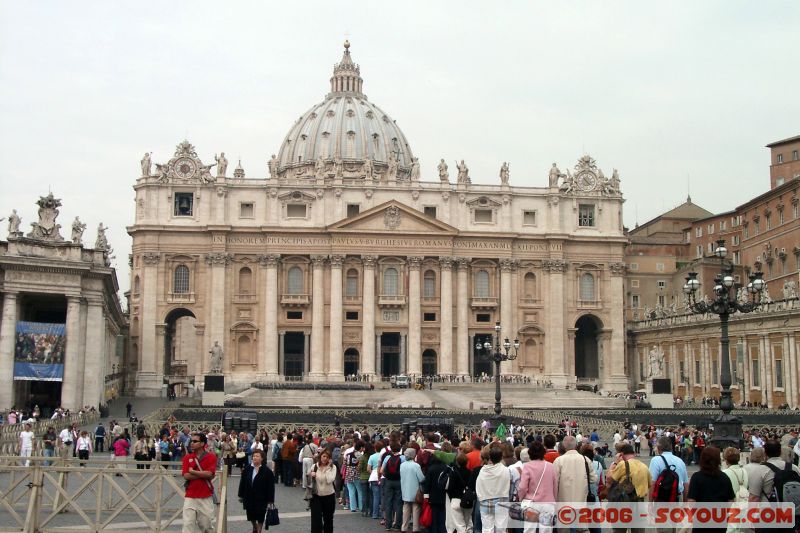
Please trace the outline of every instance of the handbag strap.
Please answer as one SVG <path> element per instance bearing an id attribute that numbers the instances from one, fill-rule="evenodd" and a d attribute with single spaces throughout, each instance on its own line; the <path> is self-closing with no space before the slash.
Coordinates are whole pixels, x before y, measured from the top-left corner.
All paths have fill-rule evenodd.
<path id="1" fill-rule="evenodd" d="M 530 499 L 534 500 L 537 493 L 545 472 L 549 463 L 547 461 L 543 461 L 544 465 L 544 467 L 540 476 L 539 481 L 538 481 L 533 494 Z"/>

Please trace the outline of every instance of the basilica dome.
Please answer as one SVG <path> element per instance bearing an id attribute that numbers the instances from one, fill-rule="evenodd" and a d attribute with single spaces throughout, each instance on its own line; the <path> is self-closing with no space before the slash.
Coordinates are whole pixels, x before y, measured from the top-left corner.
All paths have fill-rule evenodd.
<path id="1" fill-rule="evenodd" d="M 405 136 L 395 122 L 385 112 L 368 100 L 362 91 L 363 82 L 359 66 L 352 61 L 349 42 L 344 43 L 345 48 L 341 62 L 335 65 L 333 75 L 330 80 L 331 89 L 323 101 L 305 112 L 293 125 L 281 145 L 273 170 L 280 177 L 315 175 L 315 164 L 325 169 L 340 162 L 345 170 L 344 177 L 355 177 L 366 161 L 370 160 L 372 168 L 378 173 L 387 168 L 393 158 L 397 165 L 396 179 L 408 179 L 412 168 L 413 155 Z"/>

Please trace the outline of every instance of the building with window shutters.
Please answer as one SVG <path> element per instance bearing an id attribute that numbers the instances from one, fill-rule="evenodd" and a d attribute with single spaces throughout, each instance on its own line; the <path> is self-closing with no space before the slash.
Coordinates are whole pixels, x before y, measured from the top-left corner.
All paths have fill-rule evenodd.
<path id="1" fill-rule="evenodd" d="M 170 159 L 152 169 L 148 153 L 135 184 L 135 223 L 127 229 L 133 240 L 130 302 L 132 375 L 137 394 L 154 395 L 199 379 L 210 367 L 209 351 L 216 340 L 224 349 L 223 368 L 228 383 L 294 379 L 340 382 L 352 374 L 376 380 L 397 374 L 461 376 L 491 374 L 494 366 L 475 354 L 475 343 L 487 339 L 499 321 L 503 338 L 520 340 L 519 358 L 502 366 L 502 374 L 522 374 L 552 381 L 556 387 L 584 383 L 613 391 L 628 390 L 623 310 L 624 236 L 622 226 L 622 198 L 616 169 L 608 179 L 592 158 L 585 154 L 568 172 L 545 168 L 539 178 L 525 177 L 534 187 L 512 187 L 505 164 L 496 184 L 473 184 L 466 162 L 430 164 L 433 176 L 426 176 L 398 124 L 362 93 L 363 80 L 346 44 L 341 62 L 335 66 L 328 94 L 291 125 L 288 133 L 268 162 L 269 175 L 248 178 L 240 164 L 229 177 L 224 154 L 216 157 L 217 165 L 207 165 L 188 141 L 181 142 Z"/>

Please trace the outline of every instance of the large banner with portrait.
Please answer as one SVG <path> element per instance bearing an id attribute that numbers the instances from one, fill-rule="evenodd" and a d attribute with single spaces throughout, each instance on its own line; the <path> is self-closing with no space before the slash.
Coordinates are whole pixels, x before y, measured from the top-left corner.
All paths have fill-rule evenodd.
<path id="1" fill-rule="evenodd" d="M 23 380 L 63 381 L 64 358 L 66 345 L 65 324 L 53 324 L 21 321 L 17 322 L 14 370 L 14 380 Z"/>

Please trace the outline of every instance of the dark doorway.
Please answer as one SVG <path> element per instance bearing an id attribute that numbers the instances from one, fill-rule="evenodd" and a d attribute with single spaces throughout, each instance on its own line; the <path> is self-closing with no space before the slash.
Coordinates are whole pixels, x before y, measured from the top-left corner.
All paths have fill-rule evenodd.
<path id="1" fill-rule="evenodd" d="M 576 378 L 599 378 L 598 346 L 598 332 L 599 328 L 597 319 L 589 315 L 578 318 L 575 326 L 577 330 L 575 337 L 575 370 Z"/>
<path id="2" fill-rule="evenodd" d="M 473 371 L 472 375 L 478 377 L 484 374 L 491 376 L 494 372 L 494 367 L 491 359 L 490 359 L 485 355 L 485 350 L 478 351 L 475 347 L 479 342 L 482 346 L 485 342 L 493 343 L 493 338 L 492 334 L 477 334 L 472 337 L 471 348 L 473 355 Z"/>
<path id="3" fill-rule="evenodd" d="M 180 321 L 182 325 L 182 330 L 189 326 L 193 326 L 196 320 L 195 316 L 190 310 L 183 308 L 178 308 L 171 311 L 165 319 L 164 352 L 164 362 L 163 360 L 164 375 L 169 376 L 174 374 L 172 367 L 175 360 L 180 360 L 184 369 L 187 363 L 187 357 L 195 354 L 189 354 L 177 353 L 180 344 L 177 340 L 178 324 Z M 223 338 L 218 340 L 223 343 Z"/>
<path id="4" fill-rule="evenodd" d="M 400 333 L 383 333 L 381 336 L 381 375 L 386 377 L 400 374 L 400 358 L 402 355 L 400 352 Z"/>
<path id="5" fill-rule="evenodd" d="M 15 383 L 16 395 L 15 402 L 18 407 L 29 412 L 33 410 L 34 406 L 38 405 L 41 411 L 42 418 L 48 418 L 60 404 L 62 385 L 62 381 L 26 380 L 17 380 Z"/>
<path id="6" fill-rule="evenodd" d="M 303 376 L 305 367 L 305 355 L 304 350 L 305 346 L 305 334 L 302 332 L 286 332 L 284 335 L 284 376 Z"/>
<path id="7" fill-rule="evenodd" d="M 350 376 L 358 374 L 359 370 L 359 351 L 353 348 L 348 348 L 344 353 L 344 372 L 345 376 Z"/>
<path id="8" fill-rule="evenodd" d="M 423 352 L 422 357 L 422 371 L 423 375 L 428 376 L 433 376 L 437 374 L 437 354 L 435 350 L 431 349 L 428 349 Z"/>

